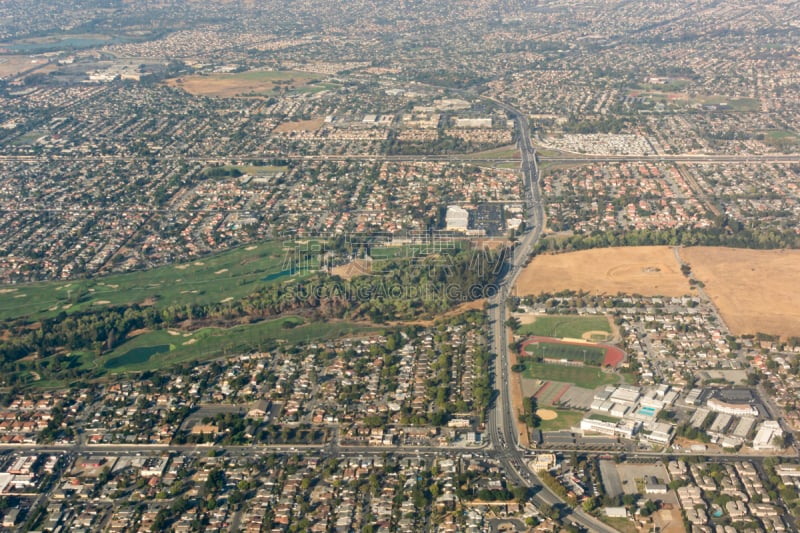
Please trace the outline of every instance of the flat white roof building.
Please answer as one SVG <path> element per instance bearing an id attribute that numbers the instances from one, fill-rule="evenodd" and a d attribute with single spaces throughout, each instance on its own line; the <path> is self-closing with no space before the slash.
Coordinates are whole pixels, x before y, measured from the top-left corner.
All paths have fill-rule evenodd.
<path id="1" fill-rule="evenodd" d="M 621 421 L 616 423 L 589 419 L 584 418 L 581 422 L 581 431 L 585 433 L 589 432 L 612 436 L 616 436 L 630 439 L 639 430 L 639 424 L 632 421 Z"/>
<path id="2" fill-rule="evenodd" d="M 702 392 L 702 389 L 692 389 L 687 395 L 685 401 L 688 405 L 696 405 Z"/>
<path id="3" fill-rule="evenodd" d="M 710 410 L 705 408 L 698 408 L 690 419 L 690 423 L 693 428 L 697 429 L 701 427 L 706 419 L 710 413 Z"/>
<path id="4" fill-rule="evenodd" d="M 755 424 L 756 421 L 755 418 L 749 417 L 742 417 L 737 425 L 733 431 L 734 436 L 742 439 L 746 438 L 748 434 Z"/>
<path id="5" fill-rule="evenodd" d="M 460 206 L 452 205 L 447 207 L 446 220 L 446 226 L 447 230 L 464 231 L 468 230 L 469 212 Z"/>
<path id="6" fill-rule="evenodd" d="M 727 427 L 730 423 L 733 417 L 729 414 L 724 413 L 720 413 L 714 421 L 709 429 L 709 433 L 716 433 L 718 434 L 724 432 Z"/>
<path id="7" fill-rule="evenodd" d="M 735 416 L 758 416 L 758 411 L 754 406 L 747 404 L 734 404 L 725 402 L 716 398 L 713 398 L 707 401 L 707 407 L 713 411 L 727 414 Z"/>
<path id="8" fill-rule="evenodd" d="M 635 404 L 640 397 L 640 391 L 638 387 L 621 385 L 611 395 L 610 400 L 616 403 L 620 403 Z"/>
<path id="9" fill-rule="evenodd" d="M 774 443 L 774 438 L 783 436 L 783 432 L 778 422 L 774 421 L 764 421 L 761 425 L 753 442 L 753 448 L 756 450 L 774 450 L 779 448 Z"/>
<path id="10" fill-rule="evenodd" d="M 455 127 L 462 128 L 492 128 L 492 118 L 455 118 Z"/>

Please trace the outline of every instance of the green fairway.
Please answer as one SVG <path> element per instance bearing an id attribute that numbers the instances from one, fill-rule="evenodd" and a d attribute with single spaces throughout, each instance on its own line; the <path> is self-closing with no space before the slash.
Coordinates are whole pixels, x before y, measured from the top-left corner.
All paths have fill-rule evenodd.
<path id="1" fill-rule="evenodd" d="M 287 262 L 299 255 L 291 250 L 284 250 L 280 242 L 269 242 L 256 245 L 240 247 L 183 264 L 163 266 L 155 269 L 67 282 L 57 281 L 8 286 L 0 289 L 0 319 L 12 319 L 20 317 L 35 319 L 54 316 L 62 311 L 71 313 L 105 305 L 124 305 L 143 303 L 159 306 L 190 304 L 206 304 L 240 298 L 266 283 L 284 281 L 293 275 Z"/>
<path id="2" fill-rule="evenodd" d="M 174 345 L 165 345 L 147 346 L 134 348 L 123 355 L 108 361 L 105 366 L 108 368 L 114 368 L 146 362 L 155 354 L 169 351 L 174 348 Z"/>
<path id="3" fill-rule="evenodd" d="M 557 418 L 550 420 L 541 420 L 539 428 L 542 431 L 556 431 L 568 429 L 577 426 L 584 417 L 584 413 L 579 411 L 556 409 L 552 409 L 557 414 Z"/>
<path id="4" fill-rule="evenodd" d="M 573 338 L 580 339 L 584 333 L 593 332 L 603 332 L 610 336 L 612 331 L 607 318 L 602 316 L 549 315 L 547 316 L 538 316 L 533 323 L 522 325 L 517 333 L 521 335 L 532 335 L 559 338 Z"/>
<path id="5" fill-rule="evenodd" d="M 305 323 L 300 317 L 283 317 L 278 319 L 252 325 L 229 328 L 206 328 L 190 333 L 160 330 L 139 335 L 118 347 L 111 353 L 98 360 L 95 356 L 83 355 L 85 366 L 101 366 L 113 372 L 133 370 L 161 369 L 183 362 L 209 359 L 231 353 L 243 353 L 268 348 L 276 342 L 292 343 L 333 338 L 348 334 L 375 333 L 382 330 L 349 322 L 315 322 Z"/>
<path id="6" fill-rule="evenodd" d="M 602 365 L 607 350 L 589 345 L 583 346 L 555 343 L 537 343 L 528 345 L 524 348 L 526 352 L 542 358 L 584 362 L 587 366 L 598 366 Z"/>
<path id="7" fill-rule="evenodd" d="M 567 383 L 571 383 L 584 388 L 593 389 L 601 385 L 614 384 L 618 382 L 618 377 L 614 374 L 605 373 L 601 369 L 594 367 L 581 367 L 543 363 L 536 363 L 527 358 L 521 358 L 521 362 L 527 366 L 523 373 L 523 377 L 529 379 L 536 379 L 548 381 L 557 381 Z"/>

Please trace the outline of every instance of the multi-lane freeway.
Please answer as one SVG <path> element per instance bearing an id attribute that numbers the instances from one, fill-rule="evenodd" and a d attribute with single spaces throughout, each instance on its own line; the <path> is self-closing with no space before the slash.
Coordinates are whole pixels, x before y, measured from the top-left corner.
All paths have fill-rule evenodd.
<path id="1" fill-rule="evenodd" d="M 526 117 L 516 109 L 504 103 L 493 100 L 514 119 L 518 133 L 518 143 L 521 154 L 521 169 L 524 179 L 527 210 L 526 224 L 527 228 L 508 260 L 508 264 L 501 277 L 496 295 L 490 300 L 489 317 L 491 328 L 491 345 L 495 358 L 495 381 L 498 393 L 488 415 L 487 432 L 494 452 L 506 470 L 508 476 L 513 482 L 539 488 L 534 497 L 537 504 L 555 505 L 565 504 L 556 494 L 543 484 L 527 465 L 524 459 L 525 450 L 520 446 L 515 411 L 511 403 L 509 358 L 505 322 L 506 301 L 522 268 L 525 264 L 542 232 L 544 211 L 540 195 L 538 164 L 530 138 L 530 130 Z M 572 509 L 566 519 L 589 530 L 604 533 L 612 533 L 616 531 L 578 508 Z"/>
<path id="2" fill-rule="evenodd" d="M 453 154 L 431 154 L 399 155 L 379 153 L 369 154 L 346 153 L 342 154 L 319 154 L 311 155 L 283 154 L 268 152 L 234 154 L 228 158 L 187 156 L 178 154 L 163 157 L 162 160 L 169 159 L 206 164 L 215 164 L 227 162 L 231 159 L 239 161 L 258 160 L 273 158 L 285 161 L 316 161 L 419 162 L 484 163 L 506 163 L 519 162 L 522 158 L 514 157 L 494 157 L 477 155 Z M 650 162 L 701 163 L 797 163 L 797 155 L 769 154 L 762 155 L 690 154 L 648 154 L 616 155 L 600 154 L 594 155 L 572 154 L 539 156 L 541 162 L 574 164 L 652 161 Z M 0 162 L 11 162 L 34 163 L 53 161 L 112 162 L 127 162 L 140 160 L 142 156 L 128 155 L 81 155 L 63 154 L 27 155 L 0 155 Z M 492 101 L 507 110 L 505 105 L 500 102 Z"/>

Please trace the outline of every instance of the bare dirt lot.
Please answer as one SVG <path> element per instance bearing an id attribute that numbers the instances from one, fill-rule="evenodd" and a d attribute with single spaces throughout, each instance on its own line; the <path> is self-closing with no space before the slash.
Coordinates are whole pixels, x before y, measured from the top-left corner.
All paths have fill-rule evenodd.
<path id="1" fill-rule="evenodd" d="M 706 293 L 714 302 L 732 333 L 736 335 L 766 333 L 783 337 L 800 336 L 800 250 L 753 250 L 716 247 L 681 248 L 679 254 L 683 261 L 691 266 L 696 279 L 704 283 Z M 660 246 L 598 249 L 536 257 L 519 277 L 516 287 L 519 296 L 570 289 L 607 294 L 623 293 L 650 296 L 680 296 L 693 293 L 686 278 L 681 274 L 679 263 L 672 248 Z"/>
<path id="2" fill-rule="evenodd" d="M 712 247 L 697 247 L 680 250 L 681 258 L 691 266 L 695 276 L 705 284 L 705 291 L 714 302 L 732 333 L 737 335 L 762 332 L 785 337 L 800 336 L 800 267 L 800 250 L 749 250 Z"/>
<path id="3" fill-rule="evenodd" d="M 251 71 L 242 73 L 226 74 L 196 75 L 167 80 L 167 85 L 181 88 L 194 95 L 225 97 L 262 95 L 266 96 L 274 94 L 273 90 L 280 86 L 285 88 L 296 89 L 307 85 L 310 80 L 319 78 L 319 75 L 304 72 L 278 71 Z"/>
<path id="4" fill-rule="evenodd" d="M 41 58 L 33 59 L 27 56 L 2 56 L 0 59 L 0 76 L 12 76 L 24 71 L 43 66 L 47 61 Z"/>
<path id="5" fill-rule="evenodd" d="M 331 274 L 338 276 L 346 280 L 349 280 L 355 277 L 363 275 L 367 275 L 372 273 L 372 264 L 370 260 L 356 259 L 346 264 L 337 266 L 331 269 Z"/>
<path id="6" fill-rule="evenodd" d="M 671 248 L 663 246 L 629 247 L 597 249 L 553 255 L 539 255 L 521 273 L 516 285 L 517 293 L 521 295 L 537 294 L 541 292 L 556 292 L 567 289 L 587 291 L 613 295 L 618 293 L 639 294 L 646 296 L 680 296 L 692 293 L 687 279 L 682 274 Z"/>
<path id="7" fill-rule="evenodd" d="M 290 132 L 294 131 L 299 132 L 313 132 L 319 130 L 324 123 L 324 119 L 320 118 L 317 119 L 305 120 L 290 122 L 286 122 L 281 124 L 275 128 L 274 132 Z"/>

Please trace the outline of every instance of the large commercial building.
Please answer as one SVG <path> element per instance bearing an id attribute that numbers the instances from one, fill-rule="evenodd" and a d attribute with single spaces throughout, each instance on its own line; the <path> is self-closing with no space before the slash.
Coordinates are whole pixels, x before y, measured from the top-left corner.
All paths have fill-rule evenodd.
<path id="1" fill-rule="evenodd" d="M 460 206 L 452 205 L 447 207 L 446 218 L 446 229 L 453 231 L 461 231 L 465 232 L 468 230 L 469 216 L 469 212 Z"/>
<path id="2" fill-rule="evenodd" d="M 753 443 L 753 448 L 756 450 L 773 450 L 781 448 L 775 441 L 775 439 L 783 436 L 783 432 L 778 422 L 776 421 L 765 421 L 760 426 Z"/>
<path id="3" fill-rule="evenodd" d="M 455 118 L 455 127 L 460 128 L 492 128 L 492 118 Z"/>
<path id="4" fill-rule="evenodd" d="M 636 434 L 640 427 L 639 423 L 631 421 L 621 421 L 616 423 L 584 418 L 581 422 L 581 431 L 585 433 L 595 433 L 612 436 L 626 438 L 630 439 Z"/>
<path id="5" fill-rule="evenodd" d="M 758 416 L 758 409 L 753 405 L 741 403 L 729 403 L 717 398 L 710 398 L 706 404 L 708 408 L 715 412 L 741 417 L 748 416 Z"/>

